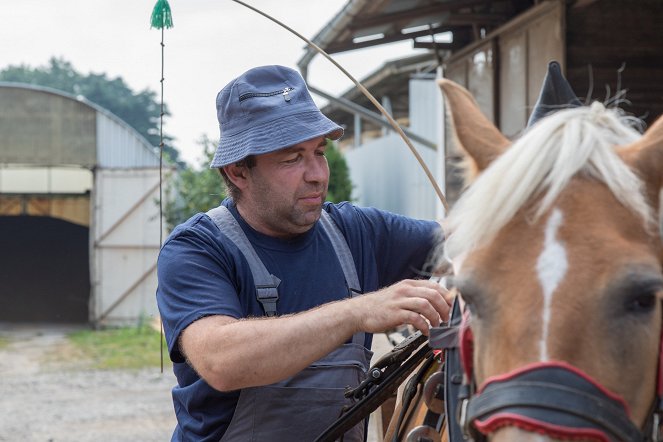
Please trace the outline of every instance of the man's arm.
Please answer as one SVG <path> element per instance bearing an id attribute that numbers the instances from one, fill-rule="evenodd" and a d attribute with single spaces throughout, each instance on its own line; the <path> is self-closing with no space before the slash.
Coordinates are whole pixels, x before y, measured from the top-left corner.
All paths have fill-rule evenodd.
<path id="1" fill-rule="evenodd" d="M 429 324 L 435 326 L 448 317 L 451 300 L 449 293 L 439 284 L 425 280 L 405 280 L 379 291 L 350 299 L 330 303 L 305 312 L 276 318 L 239 320 L 226 316 L 211 316 L 195 321 L 183 331 L 180 341 L 181 349 L 189 362 L 202 378 L 215 389 L 225 391 L 273 383 L 295 374 L 341 345 L 355 333 L 362 331 L 370 333 L 382 332 L 403 324 L 410 324 L 428 335 Z"/>

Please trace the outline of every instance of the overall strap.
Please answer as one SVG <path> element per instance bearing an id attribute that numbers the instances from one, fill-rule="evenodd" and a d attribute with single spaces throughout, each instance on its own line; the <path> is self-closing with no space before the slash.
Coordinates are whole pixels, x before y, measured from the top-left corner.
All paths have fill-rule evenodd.
<path id="1" fill-rule="evenodd" d="M 240 250 L 244 255 L 248 263 L 251 270 L 256 288 L 256 295 L 257 299 L 261 304 L 267 316 L 272 317 L 277 315 L 276 303 L 279 298 L 277 288 L 281 280 L 270 273 L 266 268 L 258 256 L 256 252 L 235 218 L 225 206 L 222 205 L 208 211 L 207 214 L 214 222 L 217 226 Z"/>
<path id="2" fill-rule="evenodd" d="M 276 304 L 279 298 L 278 291 L 280 279 L 270 273 L 266 268 L 235 218 L 225 206 L 222 205 L 208 211 L 207 214 L 224 234 L 237 246 L 244 255 L 251 270 L 256 288 L 256 297 L 263 307 L 266 315 L 271 317 L 277 315 Z M 320 219 L 321 225 L 331 242 L 342 268 L 350 296 L 361 294 L 361 287 L 352 254 L 346 241 L 338 227 L 327 212 L 322 210 Z M 355 334 L 352 341 L 363 346 L 365 339 L 365 333 L 361 332 Z"/>
<path id="3" fill-rule="evenodd" d="M 346 241 L 335 222 L 332 220 L 330 215 L 323 209 L 321 212 L 320 223 L 331 242 L 342 268 L 350 296 L 353 297 L 358 294 L 362 294 L 361 285 L 360 285 L 353 257 Z M 360 345 L 364 345 L 366 333 L 362 332 L 358 332 L 353 335 L 352 342 Z"/>
<path id="4" fill-rule="evenodd" d="M 332 244 L 341 265 L 351 296 L 357 294 L 361 294 L 361 289 L 353 257 L 346 241 L 335 222 L 331 218 L 329 214 L 322 209 L 320 221 L 323 228 L 330 240 Z"/>

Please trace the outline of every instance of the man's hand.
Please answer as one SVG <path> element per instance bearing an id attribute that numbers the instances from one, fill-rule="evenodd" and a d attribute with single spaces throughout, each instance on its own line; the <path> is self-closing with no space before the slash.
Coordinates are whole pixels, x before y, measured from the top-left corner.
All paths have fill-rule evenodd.
<path id="1" fill-rule="evenodd" d="M 393 285 L 375 292 L 354 298 L 350 301 L 355 308 L 355 315 L 359 330 L 374 333 L 383 332 L 403 324 L 410 324 L 420 331 L 425 335 L 429 335 L 429 326 L 439 326 L 441 321 L 448 319 L 453 296 L 442 286 L 436 282 L 428 280 L 403 280 Z"/>

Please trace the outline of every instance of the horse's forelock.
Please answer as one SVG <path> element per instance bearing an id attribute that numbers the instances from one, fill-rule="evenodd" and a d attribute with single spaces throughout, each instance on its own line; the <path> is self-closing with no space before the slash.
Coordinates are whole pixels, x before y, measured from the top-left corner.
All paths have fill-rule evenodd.
<path id="1" fill-rule="evenodd" d="M 633 127 L 633 119 L 625 116 L 617 109 L 607 109 L 598 102 L 590 106 L 563 110 L 545 118 L 532 127 L 503 154 L 492 163 L 464 193 L 454 207 L 445 221 L 445 231 L 452 232 L 444 246 L 445 254 L 452 259 L 483 245 L 492 239 L 497 232 L 509 222 L 518 211 L 534 198 L 541 198 L 533 218 L 535 220 L 548 210 L 571 179 L 579 173 L 585 174 L 606 184 L 620 202 L 640 215 L 647 226 L 652 222 L 653 216 L 644 196 L 641 181 L 617 155 L 616 147 L 632 142 L 641 136 Z"/>

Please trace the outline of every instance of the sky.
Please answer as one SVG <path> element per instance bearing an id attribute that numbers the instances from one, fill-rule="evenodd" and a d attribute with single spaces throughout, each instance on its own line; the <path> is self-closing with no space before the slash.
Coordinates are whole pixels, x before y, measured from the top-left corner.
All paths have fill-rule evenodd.
<path id="1" fill-rule="evenodd" d="M 164 132 L 174 137 L 182 158 L 194 166 L 201 164 L 202 149 L 197 141 L 204 135 L 218 140 L 218 123 L 216 119 L 215 98 L 220 89 L 247 69 L 260 65 L 279 64 L 294 68 L 304 52 L 305 42 L 253 11 L 230 0 L 169 0 L 173 17 L 174 27 L 165 31 L 164 99 L 172 115 L 164 122 Z M 150 27 L 150 15 L 157 0 L 63 0 L 55 1 L 33 0 L 0 0 L 0 70 L 11 65 L 45 66 L 51 57 L 60 57 L 70 62 L 81 73 L 106 73 L 110 78 L 121 77 L 135 91 L 149 89 L 159 93 L 161 74 L 161 31 Z M 308 38 L 313 38 L 349 0 L 245 0 L 250 4 L 282 21 Z M 334 55 L 332 56 L 359 80 L 387 61 L 416 53 L 409 41 Z M 317 88 L 333 94 L 340 94 L 354 85 L 328 61 L 317 55 L 310 64 L 308 82 Z M 318 105 L 324 105 L 324 100 L 315 98 Z"/>

